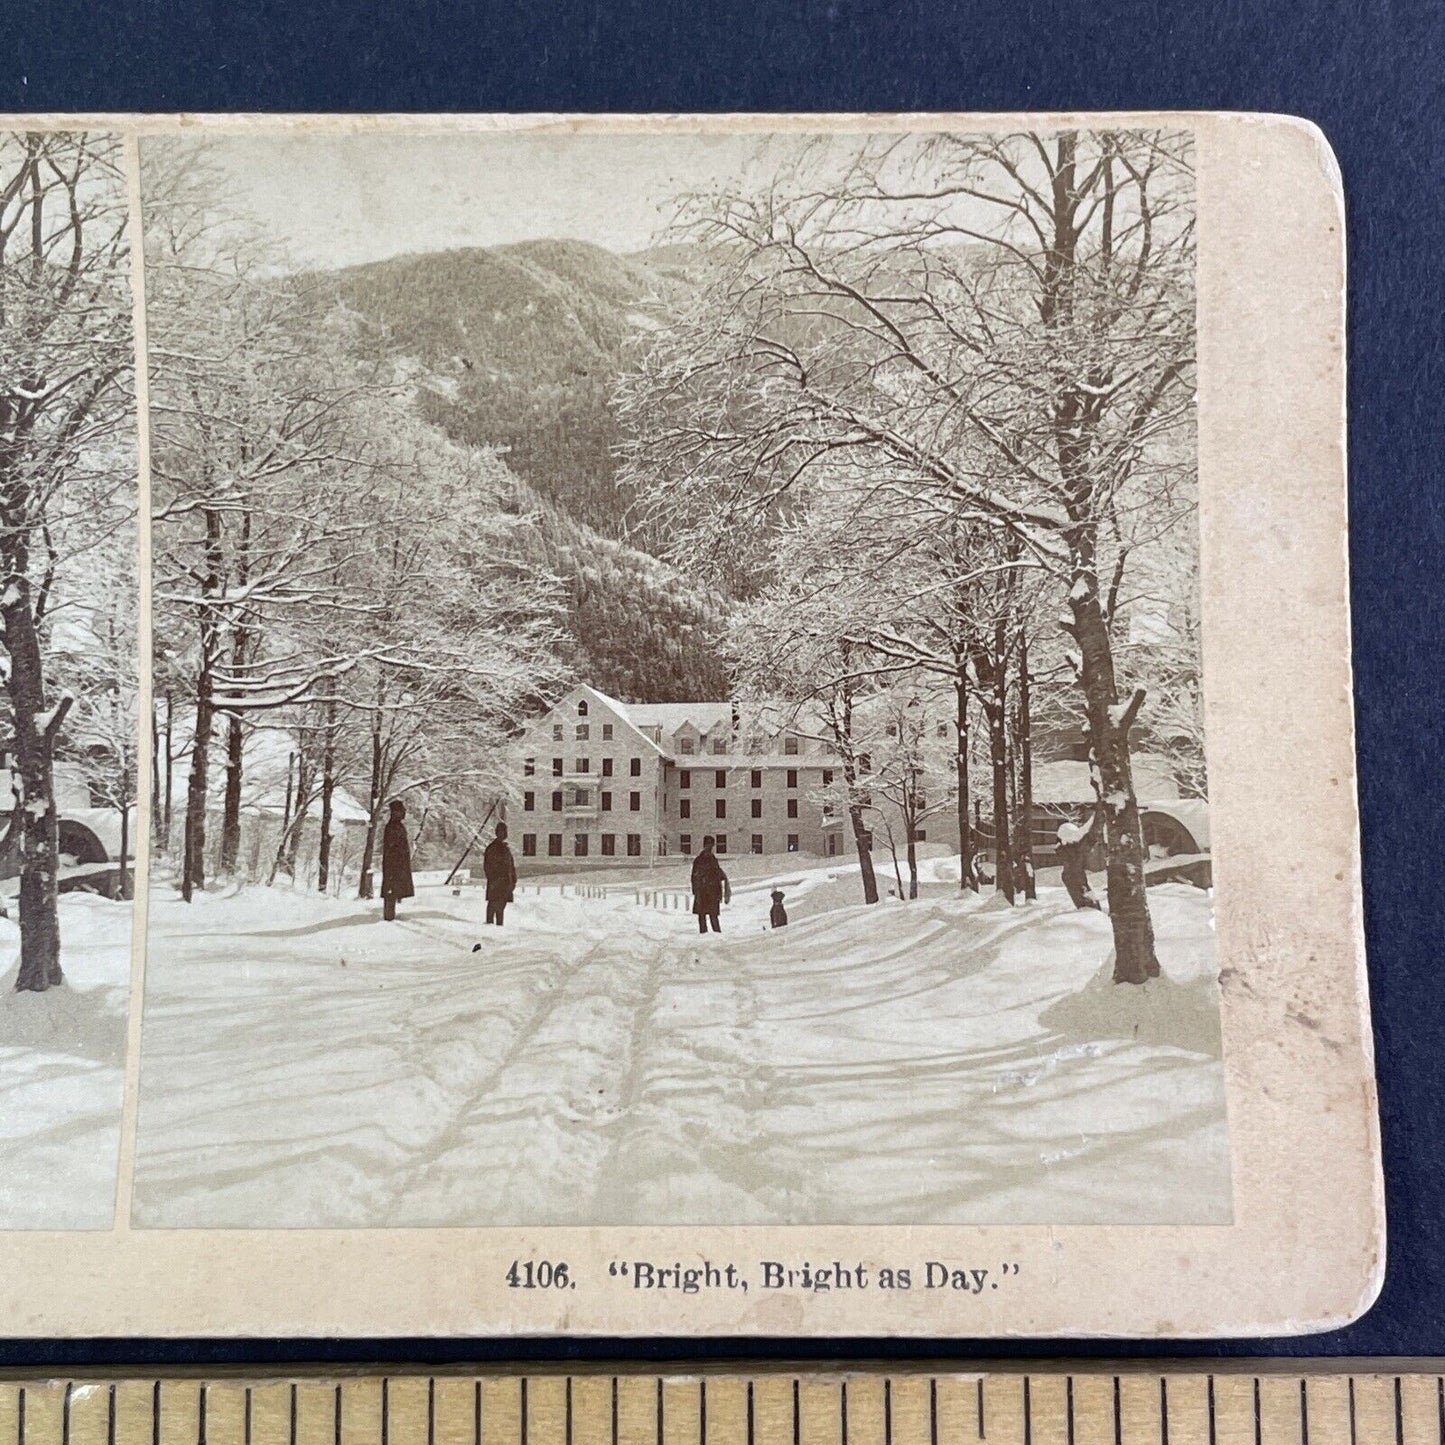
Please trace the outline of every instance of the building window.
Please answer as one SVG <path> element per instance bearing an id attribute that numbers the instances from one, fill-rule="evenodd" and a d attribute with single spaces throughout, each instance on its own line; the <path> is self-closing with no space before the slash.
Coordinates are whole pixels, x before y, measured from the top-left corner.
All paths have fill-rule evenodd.
<path id="1" fill-rule="evenodd" d="M 634 791 L 629 793 L 629 811 L 637 812 L 641 811 L 641 793 Z"/>
<path id="2" fill-rule="evenodd" d="M 639 757 L 631 757 L 629 771 L 631 777 L 640 777 L 642 772 L 642 759 Z"/>
<path id="3" fill-rule="evenodd" d="M 762 771 L 758 769 L 753 769 L 750 773 L 750 786 L 754 789 L 760 789 L 762 786 Z"/>
<path id="4" fill-rule="evenodd" d="M 679 772 L 679 785 L 681 789 L 686 789 L 690 788 L 691 776 L 690 770 L 684 769 Z"/>
<path id="5" fill-rule="evenodd" d="M 564 770 L 564 760 L 560 757 L 554 757 L 552 760 L 552 775 L 555 777 L 562 777 Z"/>
<path id="6" fill-rule="evenodd" d="M 535 775 L 535 757 L 527 757 L 524 761 L 524 776 L 531 777 Z"/>
<path id="7" fill-rule="evenodd" d="M 587 699 L 579 699 L 577 706 L 577 714 L 580 718 L 588 716 L 589 709 Z"/>
<path id="8" fill-rule="evenodd" d="M 788 769 L 787 772 L 786 786 L 790 789 L 796 789 L 798 785 L 798 771 L 795 769 Z"/>
<path id="9" fill-rule="evenodd" d="M 725 755 L 727 751 L 727 739 L 724 737 L 719 737 L 713 741 L 712 751 L 716 755 Z"/>
<path id="10" fill-rule="evenodd" d="M 762 818 L 762 799 L 753 799 L 751 802 L 751 816 L 756 819 Z"/>
<path id="11" fill-rule="evenodd" d="M 531 812 L 535 810 L 535 793 L 531 790 L 524 792 L 523 803 L 524 811 Z"/>
<path id="12" fill-rule="evenodd" d="M 574 772 L 581 774 L 585 774 L 590 772 L 590 759 L 586 757 L 580 757 L 575 760 L 575 765 Z"/>
<path id="13" fill-rule="evenodd" d="M 601 764 L 601 776 L 610 778 L 613 774 L 613 760 L 610 756 L 602 759 Z"/>
<path id="14" fill-rule="evenodd" d="M 728 841 L 726 835 L 718 834 L 715 838 L 715 851 L 719 854 L 726 854 L 728 850 Z"/>
<path id="15" fill-rule="evenodd" d="M 685 833 L 680 835 L 679 840 L 679 844 L 680 852 L 685 855 L 690 855 L 692 851 L 692 838 L 690 834 Z"/>
<path id="16" fill-rule="evenodd" d="M 787 799 L 787 817 L 795 820 L 798 816 L 798 800 L 794 798 Z"/>
<path id="17" fill-rule="evenodd" d="M 558 834 L 548 834 L 548 856 L 553 857 L 558 857 L 562 856 L 562 835 Z"/>
<path id="18" fill-rule="evenodd" d="M 726 799 L 717 799 L 715 803 L 715 817 L 719 819 L 723 819 L 727 817 L 726 808 Z"/>
<path id="19" fill-rule="evenodd" d="M 590 736 L 590 725 L 583 723 L 578 723 L 575 729 L 575 740 L 582 741 L 589 740 Z"/>
<path id="20" fill-rule="evenodd" d="M 828 846 L 827 850 L 829 856 L 836 856 L 838 851 L 838 835 L 835 833 L 828 836 Z"/>
<path id="21" fill-rule="evenodd" d="M 562 741 L 564 734 L 563 725 L 559 723 L 553 725 L 552 732 L 553 741 Z"/>
<path id="22" fill-rule="evenodd" d="M 551 811 L 556 812 L 562 811 L 563 803 L 563 794 L 561 790 L 552 791 L 551 800 Z"/>
<path id="23" fill-rule="evenodd" d="M 601 729 L 601 736 L 603 741 L 609 741 L 613 739 L 613 724 L 609 723 L 603 723 Z"/>
<path id="24" fill-rule="evenodd" d="M 631 833 L 627 835 L 627 856 L 632 857 L 640 857 L 642 852 L 641 843 L 642 842 L 640 834 Z"/>
<path id="25" fill-rule="evenodd" d="M 830 769 L 823 769 L 821 776 L 822 784 L 826 787 L 832 785 L 834 778 L 834 772 Z"/>
<path id="26" fill-rule="evenodd" d="M 679 753 L 686 755 L 691 755 L 694 751 L 693 739 L 689 737 L 682 737 L 678 739 L 679 747 Z"/>
<path id="27" fill-rule="evenodd" d="M 590 804 L 590 790 L 586 789 L 578 788 L 574 790 L 574 806 L 579 807 L 588 807 Z"/>
<path id="28" fill-rule="evenodd" d="M 753 854 L 762 854 L 764 850 L 764 839 L 762 834 L 753 834 L 751 837 L 751 850 Z"/>
<path id="29" fill-rule="evenodd" d="M 797 736 L 793 734 L 787 734 L 784 739 L 784 753 L 787 755 L 797 755 L 799 750 L 799 744 Z"/>
<path id="30" fill-rule="evenodd" d="M 602 855 L 608 857 L 615 856 L 615 851 L 616 835 L 611 833 L 603 833 L 601 836 L 600 849 Z"/>
<path id="31" fill-rule="evenodd" d="M 574 856 L 579 857 L 587 857 L 589 846 L 589 835 L 582 833 L 574 836 Z"/>
<path id="32" fill-rule="evenodd" d="M 799 851 L 799 835 L 790 833 L 787 837 L 787 851 L 795 853 Z M 836 841 L 830 838 L 830 845 Z"/>
<path id="33" fill-rule="evenodd" d="M 600 792 L 600 810 L 604 812 L 610 812 L 612 808 L 612 793 L 609 791 Z"/>
<path id="34" fill-rule="evenodd" d="M 684 798 L 679 801 L 679 817 L 682 819 L 690 819 L 691 815 L 691 799 Z"/>
<path id="35" fill-rule="evenodd" d="M 658 856 L 666 856 L 667 852 L 667 845 L 665 836 L 659 836 L 657 840 L 657 852 Z"/>
<path id="36" fill-rule="evenodd" d="M 537 849 L 537 836 L 532 833 L 523 834 L 522 843 L 522 852 L 524 857 L 535 857 Z"/>
<path id="37" fill-rule="evenodd" d="M 727 771 L 719 769 L 715 771 L 715 786 L 719 789 L 724 789 L 727 785 Z"/>

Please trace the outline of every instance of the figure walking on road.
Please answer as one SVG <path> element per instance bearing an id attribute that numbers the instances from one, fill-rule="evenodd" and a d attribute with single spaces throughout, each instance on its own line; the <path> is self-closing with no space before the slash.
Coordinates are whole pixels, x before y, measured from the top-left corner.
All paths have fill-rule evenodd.
<path id="1" fill-rule="evenodd" d="M 517 878 L 515 860 L 507 843 L 508 829 L 505 821 L 497 824 L 494 840 L 484 850 L 483 860 L 486 888 L 486 923 L 503 926 L 505 906 L 513 899 Z"/>
<path id="2" fill-rule="evenodd" d="M 730 891 L 728 880 L 714 852 L 714 840 L 710 835 L 703 839 L 702 850 L 693 863 L 691 871 L 691 889 L 693 896 L 693 911 L 698 919 L 699 933 L 707 933 L 709 925 L 714 933 L 720 932 L 719 912 L 725 897 Z"/>
<path id="3" fill-rule="evenodd" d="M 397 902 L 401 899 L 414 897 L 410 845 L 405 824 L 406 808 L 400 799 L 391 801 L 389 819 L 384 828 L 382 841 L 381 890 L 384 920 L 391 921 L 397 917 Z"/>

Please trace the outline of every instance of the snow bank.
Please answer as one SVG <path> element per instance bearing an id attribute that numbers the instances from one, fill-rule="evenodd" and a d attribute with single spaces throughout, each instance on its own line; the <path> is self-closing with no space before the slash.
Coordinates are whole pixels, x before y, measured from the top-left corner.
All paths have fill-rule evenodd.
<path id="1" fill-rule="evenodd" d="M 13 991 L 18 967 L 18 927 L 13 919 L 0 920 L 0 1098 L 0 1228 L 108 1228 L 112 1220 L 119 1143 L 131 950 L 132 905 L 77 892 L 60 898 L 63 986 L 40 993 Z"/>

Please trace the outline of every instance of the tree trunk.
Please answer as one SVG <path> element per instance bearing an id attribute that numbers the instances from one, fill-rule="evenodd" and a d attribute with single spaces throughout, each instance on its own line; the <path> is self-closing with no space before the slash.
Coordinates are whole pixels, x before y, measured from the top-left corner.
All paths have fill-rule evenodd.
<path id="1" fill-rule="evenodd" d="M 913 901 L 918 898 L 919 887 L 916 843 L 914 835 L 916 831 L 913 819 L 907 820 L 908 836 L 906 847 L 906 852 L 909 874 L 908 900 Z"/>
<path id="2" fill-rule="evenodd" d="M 1080 651 L 1080 682 L 1084 694 L 1106 843 L 1107 893 L 1115 953 L 1114 982 L 1140 984 L 1159 973 L 1153 928 L 1147 900 L 1142 836 L 1130 760 L 1129 733 L 1145 695 L 1137 690 L 1127 705 L 1119 706 L 1109 635 L 1091 570 L 1077 575 L 1070 597 L 1073 633 Z"/>
<path id="3" fill-rule="evenodd" d="M 166 720 L 164 734 L 164 749 L 163 850 L 169 853 L 173 824 L 173 774 L 174 768 L 173 745 L 173 714 L 174 702 L 172 690 L 168 689 L 166 693 Z"/>
<path id="4" fill-rule="evenodd" d="M 227 716 L 227 749 L 219 872 L 227 877 L 235 872 L 239 851 L 241 831 L 241 801 L 243 778 L 244 736 L 240 714 L 233 712 Z"/>
<path id="5" fill-rule="evenodd" d="M 1004 625 L 999 621 L 996 631 L 994 655 L 990 660 L 992 688 L 984 694 L 984 707 L 989 729 L 994 837 L 994 860 L 995 888 L 1011 905 L 1015 899 L 1009 825 L 1007 727 L 1007 676 Z"/>
<path id="6" fill-rule="evenodd" d="M 54 738 L 70 704 L 65 698 L 46 716 L 42 655 L 24 557 L 6 559 L 4 594 L 0 614 L 10 666 L 7 682 L 14 733 L 16 789 L 15 806 L 19 827 L 20 870 L 19 899 L 20 964 L 15 985 L 16 991 L 43 991 L 63 983 L 58 907 L 58 819 L 54 800 L 53 767 Z"/>
<path id="7" fill-rule="evenodd" d="M 876 877 L 863 819 L 862 806 L 856 803 L 849 803 L 849 811 L 856 851 L 859 860 L 865 904 L 876 904 L 879 899 Z"/>
<path id="8" fill-rule="evenodd" d="M 1033 816 L 1031 706 L 1030 678 L 1026 636 L 1021 633 L 1019 641 L 1019 670 L 1016 738 L 1018 765 L 1017 788 L 1017 822 L 1015 830 L 1015 851 L 1018 864 L 1019 885 L 1028 901 L 1036 900 L 1036 880 L 1033 855 Z"/>
<path id="9" fill-rule="evenodd" d="M 335 772 L 335 744 L 336 704 L 334 699 L 327 699 L 321 768 L 320 817 L 320 835 L 318 845 L 318 891 L 323 894 L 327 891 L 330 879 L 331 837 L 333 798 L 336 783 Z"/>
<path id="10" fill-rule="evenodd" d="M 123 800 L 120 807 L 121 819 L 119 851 L 119 872 L 116 897 L 123 900 L 132 898 L 134 894 L 128 880 L 130 812 L 129 805 Z"/>
<path id="11" fill-rule="evenodd" d="M 195 890 L 203 888 L 205 875 L 204 860 L 209 751 L 213 723 L 212 680 L 208 670 L 203 670 L 197 681 L 194 732 L 188 781 L 184 830 L 181 896 L 184 901 L 191 902 Z"/>
<path id="12" fill-rule="evenodd" d="M 358 896 L 362 901 L 374 898 L 374 882 L 373 869 L 377 823 L 381 800 L 383 755 L 379 709 L 373 723 L 371 743 L 371 764 L 368 797 L 368 819 L 361 860 Z"/>
<path id="13" fill-rule="evenodd" d="M 960 889 L 978 892 L 979 885 L 973 862 L 973 838 L 970 820 L 969 750 L 970 746 L 967 665 L 965 660 L 959 659 L 955 676 L 956 715 L 955 720 L 957 745 L 956 762 L 957 795 L 956 806 L 961 865 Z"/>
<path id="14" fill-rule="evenodd" d="M 161 759 L 159 711 L 153 706 L 151 720 L 151 817 L 154 842 L 158 852 L 164 852 L 166 841 L 163 831 L 163 818 L 161 784 Z"/>

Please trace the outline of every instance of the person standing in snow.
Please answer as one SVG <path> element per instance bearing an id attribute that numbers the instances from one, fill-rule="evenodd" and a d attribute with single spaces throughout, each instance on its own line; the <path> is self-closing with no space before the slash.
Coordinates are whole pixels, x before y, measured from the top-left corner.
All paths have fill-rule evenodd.
<path id="1" fill-rule="evenodd" d="M 770 926 L 775 929 L 787 926 L 788 922 L 788 917 L 784 904 L 785 893 L 781 890 L 776 890 L 771 893 L 772 905 L 770 911 Z"/>
<path id="2" fill-rule="evenodd" d="M 710 835 L 703 839 L 702 850 L 693 863 L 691 871 L 691 889 L 693 896 L 693 911 L 698 919 L 699 933 L 706 933 L 710 924 L 713 932 L 720 932 L 719 914 L 725 895 L 729 890 L 728 881 L 714 852 L 714 840 Z"/>
<path id="3" fill-rule="evenodd" d="M 1058 853 L 1062 866 L 1062 881 L 1076 909 L 1100 909 L 1101 905 L 1092 892 L 1087 873 L 1086 863 L 1093 818 L 1086 824 L 1063 823 L 1057 831 Z"/>
<path id="4" fill-rule="evenodd" d="M 410 847 L 405 824 L 406 809 L 403 802 L 398 799 L 391 802 L 389 819 L 384 829 L 382 841 L 381 888 L 384 921 L 395 920 L 398 899 L 414 897 Z"/>
<path id="5" fill-rule="evenodd" d="M 508 829 L 505 822 L 499 822 L 494 838 L 484 851 L 483 862 L 486 885 L 486 923 L 503 926 L 505 906 L 513 899 L 517 878 L 515 862 L 507 841 Z"/>

